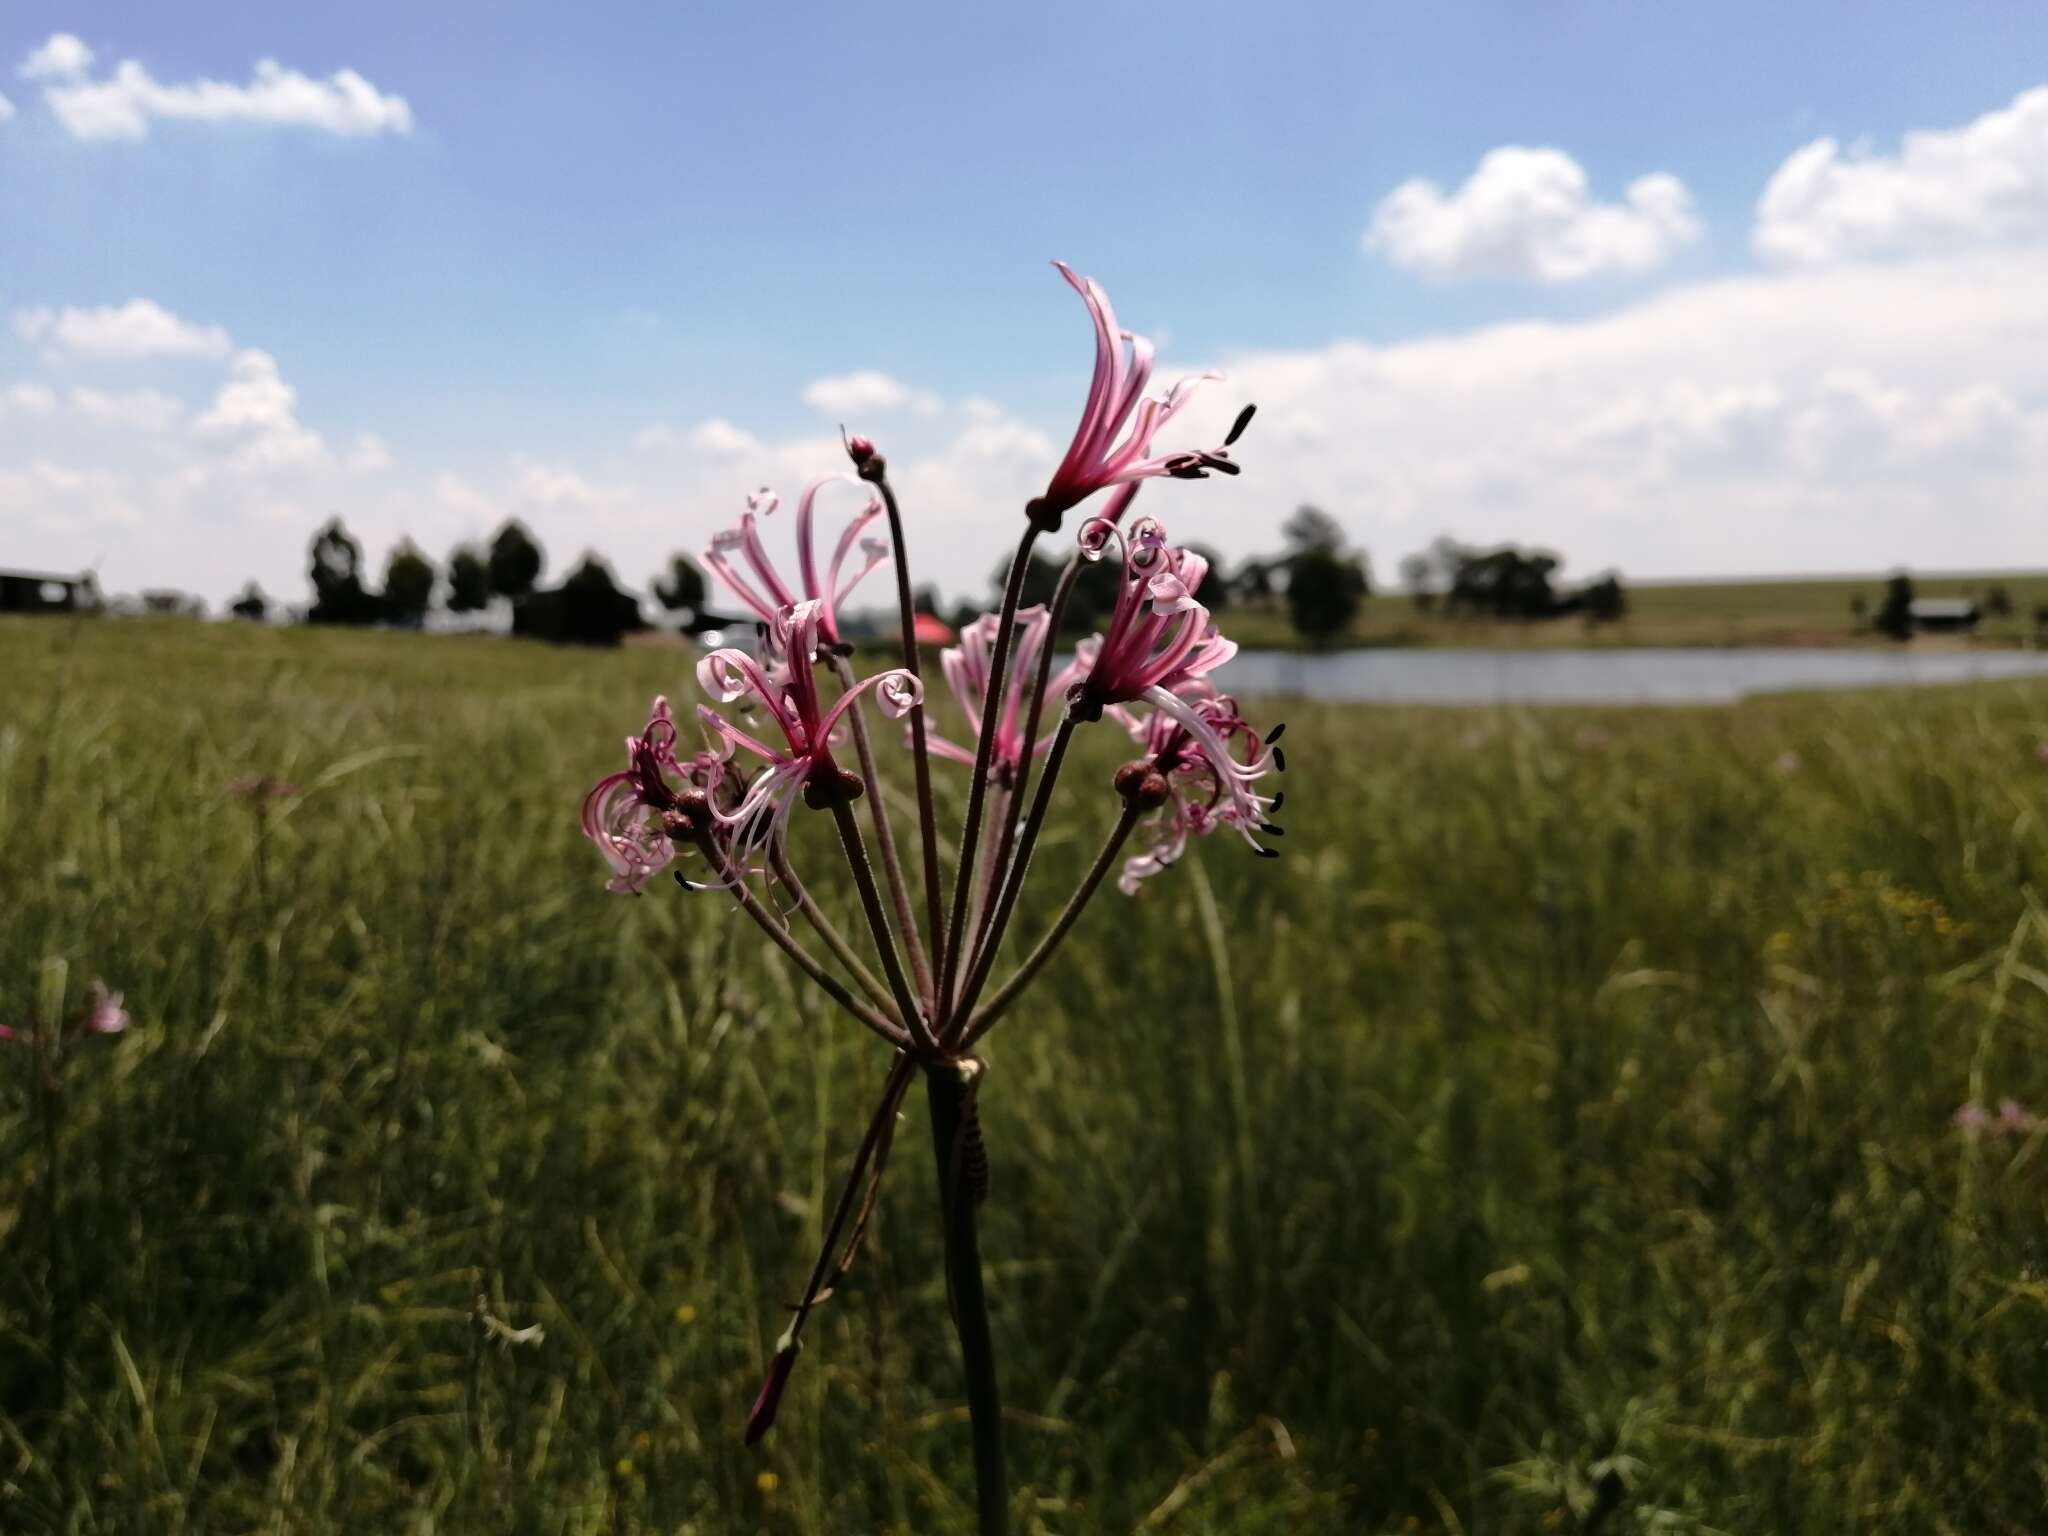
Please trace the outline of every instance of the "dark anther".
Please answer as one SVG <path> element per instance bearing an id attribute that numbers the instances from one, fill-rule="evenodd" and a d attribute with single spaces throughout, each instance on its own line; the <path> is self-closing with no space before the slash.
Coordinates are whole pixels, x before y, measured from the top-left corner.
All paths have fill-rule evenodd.
<path id="1" fill-rule="evenodd" d="M 1272 812 L 1276 814 L 1282 809 L 1285 797 L 1284 792 L 1276 792 L 1272 798 L 1271 807 Z"/>
<path id="2" fill-rule="evenodd" d="M 1226 457 L 1206 452 L 1198 455 L 1198 461 L 1207 468 L 1231 475 L 1241 474 L 1241 467 Z"/>
<path id="3" fill-rule="evenodd" d="M 1257 408 L 1255 404 L 1247 404 L 1239 413 L 1232 427 L 1224 440 L 1225 448 L 1233 445 L 1243 433 L 1252 419 Z"/>
<path id="4" fill-rule="evenodd" d="M 680 889 L 687 893 L 696 893 L 708 889 L 708 887 L 685 877 L 681 871 L 676 871 L 673 877 Z"/>
<path id="5" fill-rule="evenodd" d="M 1286 722 L 1277 724 L 1269 731 L 1264 739 L 1266 744 L 1270 746 L 1278 742 L 1286 730 Z"/>
<path id="6" fill-rule="evenodd" d="M 1286 769 L 1285 750 L 1275 747 L 1271 750 L 1276 770 L 1284 773 Z"/>
<path id="7" fill-rule="evenodd" d="M 1285 835 L 1284 828 L 1271 822 L 1263 822 L 1261 826 L 1261 831 L 1269 836 L 1280 837 Z"/>
<path id="8" fill-rule="evenodd" d="M 1254 849 L 1255 855 L 1264 858 L 1276 858 L 1281 857 L 1279 849 L 1261 847 Z"/>

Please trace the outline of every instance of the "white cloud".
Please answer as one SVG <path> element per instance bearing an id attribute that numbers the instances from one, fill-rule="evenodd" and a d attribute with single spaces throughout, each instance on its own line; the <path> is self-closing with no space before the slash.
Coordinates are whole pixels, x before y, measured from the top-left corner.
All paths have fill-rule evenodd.
<path id="1" fill-rule="evenodd" d="M 384 441 L 374 433 L 365 432 L 358 435 L 346 461 L 347 467 L 355 473 L 377 473 L 392 468 L 394 461 Z"/>
<path id="2" fill-rule="evenodd" d="M 344 136 L 409 133 L 414 123 L 411 108 L 401 96 L 383 93 L 356 71 L 344 68 L 322 81 L 268 59 L 258 62 L 247 84 L 202 79 L 187 83 L 160 83 L 138 61 L 123 60 L 105 80 L 90 80 L 77 70 L 45 88 L 44 97 L 56 118 L 73 137 L 84 140 L 145 138 L 153 120 L 297 126 Z M 57 43 L 54 38 L 34 59 Z"/>
<path id="3" fill-rule="evenodd" d="M 689 434 L 688 445 L 702 453 L 721 458 L 731 458 L 762 453 L 764 447 L 757 438 L 722 418 L 714 418 L 701 424 Z"/>
<path id="4" fill-rule="evenodd" d="M 321 434 L 304 427 L 296 417 L 297 390 L 283 380 L 274 357 L 258 349 L 244 349 L 235 355 L 225 380 L 209 407 L 194 423 L 196 433 L 236 441 L 235 467 L 246 472 L 315 467 L 326 462 L 327 451 Z"/>
<path id="5" fill-rule="evenodd" d="M 920 416 L 935 415 L 942 407 L 942 402 L 931 392 L 913 390 L 887 374 L 870 369 L 816 379 L 802 392 L 805 403 L 828 415 L 847 415 L 884 412 L 907 407 Z"/>
<path id="6" fill-rule="evenodd" d="M 16 311 L 14 319 L 18 334 L 29 343 L 82 357 L 108 359 L 138 359 L 154 357 L 216 357 L 226 355 L 232 344 L 228 333 L 220 327 L 189 324 L 149 299 L 135 298 L 122 305 L 91 308 L 32 308 Z"/>
<path id="7" fill-rule="evenodd" d="M 1846 151 L 1832 138 L 1818 139 L 1790 155 L 1773 175 L 1758 204 L 1751 245 L 1761 258 L 1783 266 L 1816 266 L 1869 256 L 1949 250 L 2048 237 L 2048 85 L 2019 94 L 2008 107 L 1990 112 L 1957 129 L 1907 132 L 1897 155 L 1885 156 L 1854 147 Z"/>
<path id="8" fill-rule="evenodd" d="M 4 94 L 0 94 L 0 124 L 13 118 L 16 114 L 16 109 Z"/>
<path id="9" fill-rule="evenodd" d="M 640 450 L 650 452 L 672 449 L 681 446 L 682 440 L 678 434 L 668 426 L 656 423 L 642 429 L 633 436 L 633 445 Z"/>
<path id="10" fill-rule="evenodd" d="M 84 74 L 92 62 L 93 52 L 76 34 L 56 33 L 25 57 L 17 72 L 24 78 L 64 80 L 74 79 Z"/>
<path id="11" fill-rule="evenodd" d="M 1600 203 L 1591 196 L 1587 175 L 1572 157 L 1556 149 L 1504 146 L 1488 152 L 1468 179 L 1448 196 L 1435 182 L 1415 177 L 1396 188 L 1376 206 L 1363 246 L 1396 266 L 1435 279 L 1501 278 L 1560 283 L 1612 273 L 1640 273 L 1663 266 L 1679 247 L 1697 237 L 1701 230 L 1684 183 L 1666 173 L 1646 175 L 1629 184 L 1622 204 Z"/>
<path id="12" fill-rule="evenodd" d="M 0 403 L 13 410 L 41 415 L 47 414 L 55 407 L 55 392 L 46 386 L 30 383 L 16 383 L 0 393 Z"/>
<path id="13" fill-rule="evenodd" d="M 159 390 L 146 388 L 122 392 L 112 392 L 78 386 L 70 390 L 71 407 L 85 417 L 148 434 L 162 433 L 174 425 L 183 412 L 183 405 L 178 399 Z"/>

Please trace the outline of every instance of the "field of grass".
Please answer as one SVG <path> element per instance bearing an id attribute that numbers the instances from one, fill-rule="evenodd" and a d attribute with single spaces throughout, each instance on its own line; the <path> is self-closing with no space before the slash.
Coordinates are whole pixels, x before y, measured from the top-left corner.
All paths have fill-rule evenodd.
<path id="1" fill-rule="evenodd" d="M 1960 1104 L 2047 1106 L 2048 689 L 2021 684 L 1668 712 L 1292 709 L 1287 858 L 1262 863 L 1220 840 L 1130 902 L 1107 892 L 1034 999 L 990 1037 L 982 1107 L 994 1172 L 983 1230 L 1022 1532 L 2015 1532 L 2040 1530 L 2048 1503 L 2047 1127 L 1959 1129 Z M 749 1451 L 739 1428 L 884 1063 L 875 1041 L 827 1014 L 720 899 L 608 896 L 575 810 L 655 691 L 691 692 L 676 652 L 570 653 L 503 641 L 150 622 L 0 623 L 0 1023 L 77 1015 L 95 975 L 127 994 L 129 1032 L 77 1040 L 57 1082 L 19 1038 L 0 1052 L 0 1531 L 106 1533 L 930 1533 L 970 1529 L 970 1462 L 926 1156 L 897 1156 L 863 1264 L 818 1317 L 775 1435 Z M 1114 812 L 1107 788 L 1069 802 L 1019 926 L 1028 941 Z M 1084 788 L 1122 756 L 1100 727 L 1068 781 Z M 254 774 L 298 789 L 268 802 L 229 792 Z"/>
<path id="2" fill-rule="evenodd" d="M 1594 625 L 1570 618 L 1535 624 L 1507 624 L 1419 612 L 1410 597 L 1391 590 L 1368 598 L 1346 644 L 1503 647 L 1542 646 L 1735 646 L 1888 645 L 1894 643 L 1870 631 L 1868 619 L 1883 601 L 1884 576 L 1628 584 L 1628 616 L 1617 623 Z M 1921 597 L 1983 597 L 1989 588 L 2001 585 L 2012 599 L 2010 615 L 1987 617 L 1972 640 L 1922 637 L 1916 644 L 2024 644 L 2034 639 L 2033 612 L 2048 601 L 2048 572 L 2004 572 L 1985 575 L 1915 575 L 1915 592 Z M 1285 648 L 1300 644 L 1278 602 L 1231 610 L 1230 631 L 1247 646 Z M 1859 596 L 1868 604 L 1865 620 L 1856 620 L 1850 604 Z"/>

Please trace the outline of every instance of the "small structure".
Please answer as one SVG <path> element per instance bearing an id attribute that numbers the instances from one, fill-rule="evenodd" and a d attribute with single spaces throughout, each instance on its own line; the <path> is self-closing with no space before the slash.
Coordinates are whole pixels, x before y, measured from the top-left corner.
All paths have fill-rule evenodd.
<path id="1" fill-rule="evenodd" d="M 1969 598 L 1917 598 L 1908 607 L 1913 631 L 1923 633 L 1967 633 L 1975 630 L 1983 616 L 1977 601 Z"/>
<path id="2" fill-rule="evenodd" d="M 86 606 L 91 584 L 90 576 L 47 573 L 13 569 L 0 569 L 0 613 L 49 613 L 72 612 Z"/>

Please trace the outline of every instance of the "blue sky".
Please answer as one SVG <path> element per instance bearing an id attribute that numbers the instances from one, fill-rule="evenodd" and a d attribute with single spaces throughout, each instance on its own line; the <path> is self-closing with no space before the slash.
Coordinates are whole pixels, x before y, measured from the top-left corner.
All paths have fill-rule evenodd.
<path id="1" fill-rule="evenodd" d="M 491 6 L 14 5 L 0 22 L 0 181 L 10 209 L 0 283 L 0 563 L 104 564 L 111 587 L 169 579 L 219 597 L 250 575 L 295 596 L 313 521 L 342 510 L 375 554 L 408 530 L 434 553 L 514 512 L 539 526 L 559 565 L 588 543 L 636 581 L 671 548 L 698 546 L 760 477 L 793 490 L 842 412 L 924 472 L 933 574 L 969 588 L 1007 537 L 981 533 L 1062 447 L 1089 365 L 1086 319 L 1044 262 L 1059 255 L 1096 276 L 1174 366 L 1220 365 L 1268 404 L 1239 485 L 1162 490 L 1157 510 L 1234 553 L 1249 552 L 1299 498 L 1328 504 L 1386 569 L 1440 531 L 1538 541 L 1636 573 L 2043 561 L 2023 507 L 2043 435 L 2039 367 L 2000 340 L 2032 325 L 2048 226 L 2047 109 L 2023 95 L 2048 80 L 2048 11 L 2016 6 L 1038 5 L 1014 8 Z M 141 300 L 216 340 L 152 345 L 65 323 Z M 1818 177 L 1790 187 L 1767 241 L 1758 201 L 1794 155 L 1827 137 L 1840 146 Z M 1795 339 L 1701 350 L 1699 337 L 1777 304 Z M 350 120 L 325 97 L 338 70 L 360 75 L 368 115 Z M 880 374 L 898 391 L 814 391 L 853 410 L 805 403 L 817 382 Z M 1549 322 L 1559 390 L 1526 355 L 1528 322 Z M 270 59 L 298 84 L 261 101 L 256 61 Z M 1937 349 L 1911 317 L 1941 313 L 1963 336 Z M 1530 441 L 1517 387 L 1554 418 Z M 1901 135 L 1948 134 L 1917 162 Z M 1951 439 L 1998 438 L 1962 463 Z M 1460 202 L 1488 154 L 1512 152 Z M 1394 216 L 1390 193 L 1427 181 Z"/>

